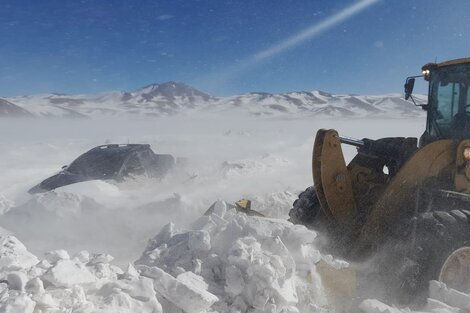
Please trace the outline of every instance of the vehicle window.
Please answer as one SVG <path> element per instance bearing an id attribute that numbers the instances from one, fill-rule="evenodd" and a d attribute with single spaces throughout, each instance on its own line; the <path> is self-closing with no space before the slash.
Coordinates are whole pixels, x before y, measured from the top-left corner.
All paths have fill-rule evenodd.
<path id="1" fill-rule="evenodd" d="M 125 161 L 122 168 L 122 175 L 126 176 L 131 174 L 138 175 L 143 174 L 145 171 L 143 167 L 137 154 L 134 154 Z"/>
<path id="2" fill-rule="evenodd" d="M 101 151 L 95 151 L 87 153 L 83 155 L 78 158 L 69 166 L 67 170 L 72 173 L 87 176 L 93 178 L 113 178 L 119 171 L 127 155 L 126 153 L 113 153 L 110 151 L 103 150 Z"/>
<path id="3" fill-rule="evenodd" d="M 436 121 L 442 126 L 448 126 L 452 123 L 454 115 L 458 113 L 458 107 L 460 91 L 460 84 L 456 83 L 450 83 L 440 82 L 438 87 L 437 94 L 437 114 Z"/>
<path id="4" fill-rule="evenodd" d="M 467 89 L 465 105 L 465 110 L 466 112 L 470 112 L 470 86 L 467 85 Z"/>

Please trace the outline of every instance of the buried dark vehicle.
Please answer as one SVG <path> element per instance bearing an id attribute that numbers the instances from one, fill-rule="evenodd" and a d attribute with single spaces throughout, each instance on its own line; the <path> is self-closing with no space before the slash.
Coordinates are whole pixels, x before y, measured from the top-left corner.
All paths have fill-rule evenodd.
<path id="1" fill-rule="evenodd" d="M 150 177 L 162 177 L 176 164 L 175 159 L 172 155 L 164 154 L 155 154 L 148 144 L 110 144 L 98 146 L 81 155 L 68 166 L 64 166 L 60 172 L 44 180 L 40 183 L 29 190 L 30 194 L 45 192 L 60 187 L 80 182 L 94 180 L 110 180 L 121 181 L 129 176 L 133 176 L 144 175 Z"/>

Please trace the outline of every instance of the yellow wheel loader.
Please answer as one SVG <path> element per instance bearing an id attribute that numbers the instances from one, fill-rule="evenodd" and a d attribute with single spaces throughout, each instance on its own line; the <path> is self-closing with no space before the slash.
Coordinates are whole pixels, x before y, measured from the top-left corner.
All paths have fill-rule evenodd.
<path id="1" fill-rule="evenodd" d="M 426 297 L 429 280 L 441 280 L 454 289 L 470 293 L 470 57 L 439 63 L 430 63 L 422 67 L 422 75 L 407 78 L 405 85 L 405 99 L 413 99 L 412 93 L 416 77 L 422 77 L 429 82 L 428 103 L 420 106 L 427 112 L 426 128 L 418 143 L 418 138 L 384 138 L 376 140 L 366 139 L 359 140 L 340 136 L 335 130 L 319 130 L 315 139 L 312 162 L 313 185 L 300 194 L 289 214 L 292 222 L 323 230 L 327 234 L 328 244 L 324 246 L 333 253 L 353 262 L 374 259 L 379 260 L 377 274 L 390 289 L 391 297 L 402 302 L 413 302 Z M 346 165 L 341 147 L 342 143 L 357 147 L 358 154 Z"/>

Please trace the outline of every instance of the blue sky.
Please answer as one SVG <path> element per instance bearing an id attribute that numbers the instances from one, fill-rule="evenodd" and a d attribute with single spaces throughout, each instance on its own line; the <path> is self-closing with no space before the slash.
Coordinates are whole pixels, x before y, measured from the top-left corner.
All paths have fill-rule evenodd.
<path id="1" fill-rule="evenodd" d="M 137 1 L 113 0 L 1 0 L 0 8 L 0 96 L 8 96 L 49 92 L 74 93 L 88 93 L 115 90 L 133 90 L 154 82 L 178 81 L 187 83 L 203 91 L 217 95 L 227 95 L 255 91 L 277 92 L 317 89 L 335 93 L 375 94 L 401 92 L 405 76 L 419 73 L 421 65 L 430 61 L 470 56 L 470 0 L 372 0 L 367 8 L 313 37 L 271 56 L 251 63 L 256 54 L 271 48 L 308 28 L 319 24 L 361 0 L 253 0 L 249 1 L 203 0 L 141 0 Z"/>

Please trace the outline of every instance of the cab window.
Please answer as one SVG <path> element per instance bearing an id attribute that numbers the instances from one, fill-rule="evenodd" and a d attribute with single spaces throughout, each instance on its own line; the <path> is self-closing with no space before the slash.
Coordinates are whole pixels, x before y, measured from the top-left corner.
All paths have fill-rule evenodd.
<path id="1" fill-rule="evenodd" d="M 459 112 L 458 108 L 459 104 L 460 90 L 460 83 L 445 83 L 441 81 L 439 84 L 437 92 L 437 108 L 436 121 L 441 127 L 446 128 L 451 124 L 455 115 Z"/>

